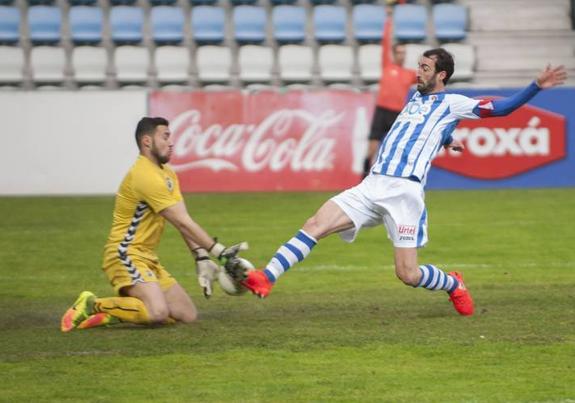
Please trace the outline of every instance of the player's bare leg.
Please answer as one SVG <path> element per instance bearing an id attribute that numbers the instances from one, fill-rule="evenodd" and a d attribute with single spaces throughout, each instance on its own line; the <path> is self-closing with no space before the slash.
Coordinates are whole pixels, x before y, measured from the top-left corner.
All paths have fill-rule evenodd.
<path id="1" fill-rule="evenodd" d="M 458 313 L 465 316 L 472 315 L 474 310 L 473 301 L 470 294 L 463 283 L 463 279 L 459 273 L 453 272 L 447 274 L 433 265 L 418 265 L 416 248 L 400 248 L 396 247 L 394 250 L 395 268 L 396 276 L 407 285 L 414 287 L 422 287 L 431 290 L 444 290 L 450 295 L 450 299 Z"/>
<path id="2" fill-rule="evenodd" d="M 174 320 L 186 323 L 194 322 L 198 316 L 197 310 L 192 300 L 183 287 L 179 284 L 175 284 L 164 292 L 165 297 L 169 310 L 169 316 Z"/>
<path id="3" fill-rule="evenodd" d="M 264 298 L 271 292 L 271 289 L 279 277 L 296 263 L 302 261 L 308 255 L 319 240 L 331 234 L 346 230 L 353 227 L 353 222 L 334 201 L 328 200 L 313 216 L 308 219 L 301 230 L 292 238 L 280 247 L 263 271 L 257 270 L 251 271 L 247 274 L 247 278 L 242 284 L 259 297 Z"/>
<path id="4" fill-rule="evenodd" d="M 147 282 L 145 283 L 139 283 L 123 289 L 124 293 L 141 301 L 145 307 L 148 318 L 149 324 L 162 324 L 168 321 L 170 311 L 164 294 L 158 282 Z"/>

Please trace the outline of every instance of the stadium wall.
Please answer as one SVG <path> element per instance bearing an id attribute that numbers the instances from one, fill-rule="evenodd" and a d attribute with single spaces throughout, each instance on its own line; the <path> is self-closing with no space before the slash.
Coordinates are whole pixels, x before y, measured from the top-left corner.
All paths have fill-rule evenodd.
<path id="1" fill-rule="evenodd" d="M 177 157 L 184 191 L 289 190 L 336 190 L 358 183 L 360 169 L 359 156 L 365 148 L 365 134 L 369 128 L 374 94 L 326 90 L 314 93 L 252 94 L 236 92 L 211 93 L 193 92 L 184 94 L 161 92 L 128 91 L 76 92 L 17 92 L 0 94 L 0 106 L 4 119 L 3 136 L 5 149 L 0 164 L 3 174 L 0 179 L 0 195 L 81 194 L 112 194 L 137 154 L 133 136 L 135 124 L 140 117 L 147 114 L 166 116 L 179 126 L 171 128 L 180 140 Z M 542 92 L 526 107 L 509 117 L 462 123 L 457 130 L 467 143 L 468 151 L 463 158 L 445 153 L 437 159 L 428 182 L 428 189 L 460 189 L 526 187 L 575 187 L 575 143 L 571 140 L 575 134 L 575 88 L 563 88 Z M 265 141 L 252 145 L 251 152 L 236 153 L 233 142 L 214 144 L 213 140 L 225 131 L 227 140 L 253 138 L 253 131 L 267 121 L 272 130 Z M 455 91 L 470 96 L 508 96 L 516 90 L 462 90 Z M 201 126 L 186 122 L 200 111 L 203 117 Z M 212 144 L 197 141 L 211 129 Z M 263 160 L 272 146 L 276 147 L 273 159 Z M 219 158 L 194 159 L 198 155 L 209 156 L 210 152 Z"/>

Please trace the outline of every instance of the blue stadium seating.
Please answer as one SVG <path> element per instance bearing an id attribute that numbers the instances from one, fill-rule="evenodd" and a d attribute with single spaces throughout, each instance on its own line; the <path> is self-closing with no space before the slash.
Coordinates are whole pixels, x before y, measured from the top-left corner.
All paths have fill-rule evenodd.
<path id="1" fill-rule="evenodd" d="M 14 3 L 14 0 L 0 0 L 0 5 L 4 6 L 11 5 Z"/>
<path id="2" fill-rule="evenodd" d="M 305 9 L 302 7 L 289 5 L 279 5 L 272 10 L 272 17 L 274 37 L 279 44 L 304 42 L 305 38 L 305 28 L 306 18 Z"/>
<path id="3" fill-rule="evenodd" d="M 168 5 L 176 5 L 177 1 L 178 0 L 150 0 L 150 4 L 153 6 Z"/>
<path id="4" fill-rule="evenodd" d="M 433 6 L 433 18 L 436 38 L 440 41 L 459 41 L 464 40 L 466 36 L 467 16 L 467 12 L 464 6 L 453 4 L 438 4 Z"/>
<path id="5" fill-rule="evenodd" d="M 297 0 L 270 0 L 270 2 L 273 6 L 282 5 L 291 5 L 295 4 Z"/>
<path id="6" fill-rule="evenodd" d="M 135 4 L 137 0 L 110 0 L 110 4 L 113 6 L 122 6 L 122 5 L 126 6 L 130 6 Z"/>
<path id="7" fill-rule="evenodd" d="M 394 16 L 393 14 L 395 36 L 397 40 L 409 42 L 413 41 L 416 42 L 426 40 L 426 31 L 427 17 L 425 7 L 421 5 L 409 4 L 404 4 L 395 6 Z"/>
<path id="8" fill-rule="evenodd" d="M 110 15 L 111 36 L 115 44 L 135 44 L 141 42 L 143 37 L 142 31 L 144 19 L 143 8 L 132 6 L 117 6 L 111 8 Z"/>
<path id="9" fill-rule="evenodd" d="M 258 0 L 231 0 L 231 4 L 234 6 L 245 5 L 255 5 L 257 1 Z"/>
<path id="10" fill-rule="evenodd" d="M 253 43 L 261 43 L 265 41 L 266 37 L 266 24 L 267 20 L 265 10 L 263 7 L 244 5 L 240 6 L 236 6 L 233 10 L 233 17 L 235 33 L 234 37 L 237 42 L 241 44 Z"/>
<path id="11" fill-rule="evenodd" d="M 28 12 L 28 23 L 31 42 L 35 45 L 50 44 L 55 44 L 59 42 L 61 38 L 60 30 L 61 30 L 62 17 L 59 7 L 38 5 L 29 7 Z"/>
<path id="12" fill-rule="evenodd" d="M 319 5 L 314 8 L 313 20 L 314 22 L 314 35 L 317 41 L 321 43 L 334 43 L 343 42 L 346 37 L 346 12 L 343 6 Z"/>
<path id="13" fill-rule="evenodd" d="M 191 11 L 191 15 L 193 34 L 194 40 L 200 44 L 210 44 L 221 43 L 225 37 L 225 16 L 223 8 L 212 6 L 194 6 Z"/>
<path id="14" fill-rule="evenodd" d="M 89 6 L 93 6 L 97 5 L 97 0 L 69 0 L 71 6 L 78 6 L 82 5 Z"/>
<path id="15" fill-rule="evenodd" d="M 217 2 L 217 0 L 189 0 L 190 4 L 192 7 L 204 5 L 215 5 Z"/>
<path id="16" fill-rule="evenodd" d="M 21 21 L 20 13 L 17 7 L 0 7 L 0 43 L 5 44 L 17 44 L 19 40 L 20 34 L 20 19 Z"/>
<path id="17" fill-rule="evenodd" d="M 69 15 L 70 23 L 71 39 L 73 43 L 77 45 L 86 44 L 96 44 L 102 41 L 103 16 L 102 9 L 98 7 L 80 6 L 71 6 Z"/>
<path id="18" fill-rule="evenodd" d="M 27 4 L 30 6 L 43 5 L 54 5 L 55 0 L 27 0 Z"/>
<path id="19" fill-rule="evenodd" d="M 158 6 L 151 9 L 151 15 L 152 35 L 153 39 L 156 44 L 177 44 L 183 41 L 184 17 L 182 10 L 178 7 L 164 6 Z"/>
<path id="20" fill-rule="evenodd" d="M 383 33 L 383 28 L 386 18 L 386 13 L 384 7 L 380 5 L 362 4 L 354 6 L 352 15 L 354 36 L 357 41 L 362 43 L 375 42 L 380 41 Z"/>

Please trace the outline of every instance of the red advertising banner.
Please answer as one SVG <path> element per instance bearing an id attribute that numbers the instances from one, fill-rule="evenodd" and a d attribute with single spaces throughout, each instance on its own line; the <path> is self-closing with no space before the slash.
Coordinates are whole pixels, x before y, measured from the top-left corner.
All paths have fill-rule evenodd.
<path id="1" fill-rule="evenodd" d="M 151 116 L 161 116 L 169 119 L 174 146 L 170 164 L 178 174 L 182 191 L 216 191 L 335 190 L 347 188 L 359 182 L 367 147 L 367 140 L 374 103 L 374 94 L 349 91 L 328 90 L 315 92 L 293 91 L 282 93 L 271 91 L 252 93 L 233 91 L 177 93 L 173 92 L 153 92 L 149 99 L 149 112 Z"/>
<path id="2" fill-rule="evenodd" d="M 472 178 L 493 180 L 511 177 L 566 157 L 566 122 L 565 117 L 530 105 L 525 105 L 506 117 L 474 120 L 463 120 L 458 126 L 453 135 L 464 143 L 466 148 L 464 153 L 442 150 L 434 161 L 433 165 L 458 174 Z"/>

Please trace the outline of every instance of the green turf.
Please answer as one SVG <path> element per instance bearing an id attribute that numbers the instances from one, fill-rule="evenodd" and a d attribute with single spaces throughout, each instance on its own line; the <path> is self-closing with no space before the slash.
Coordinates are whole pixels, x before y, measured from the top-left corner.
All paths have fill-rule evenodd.
<path id="1" fill-rule="evenodd" d="M 113 201 L 110 197 L 54 198 L 0 198 L 0 370 L 2 374 L 0 401 L 193 402 L 215 401 L 518 402 L 575 402 L 575 189 L 498 191 L 428 192 L 431 243 L 421 252 L 421 262 L 463 271 L 475 298 L 477 314 L 470 318 L 458 317 L 444 294 L 406 287 L 394 277 L 391 250 L 383 227 L 364 231 L 353 245 L 344 244 L 335 236 L 322 241 L 306 261 L 284 276 L 268 300 L 260 301 L 250 295 L 229 298 L 220 292 L 207 302 L 196 283 L 193 263 L 179 235 L 169 227 L 159 251 L 163 263 L 189 291 L 201 311 L 201 320 L 195 325 L 151 329 L 125 326 L 61 334 L 58 318 L 84 288 L 103 295 L 112 293 L 100 269 L 102 248 L 110 226 Z M 249 240 L 252 248 L 244 255 L 258 265 L 264 265 L 279 245 L 293 235 L 330 194 L 274 194 L 196 195 L 187 197 L 188 208 L 195 219 L 226 243 Z"/>

